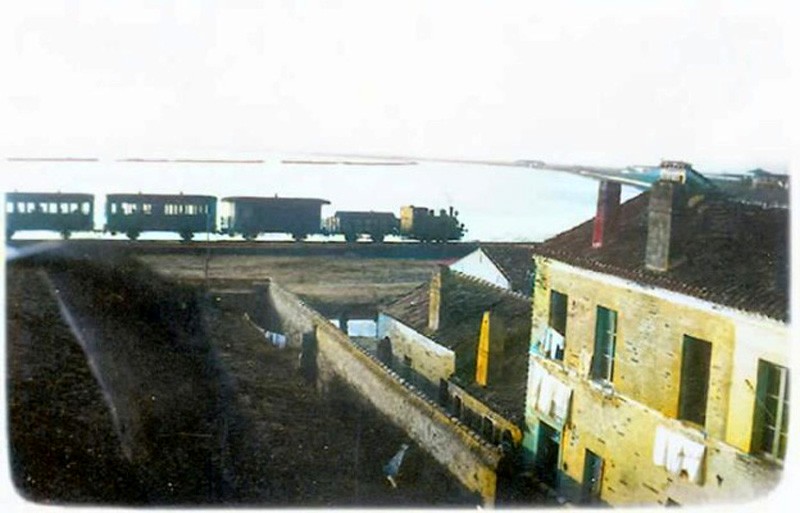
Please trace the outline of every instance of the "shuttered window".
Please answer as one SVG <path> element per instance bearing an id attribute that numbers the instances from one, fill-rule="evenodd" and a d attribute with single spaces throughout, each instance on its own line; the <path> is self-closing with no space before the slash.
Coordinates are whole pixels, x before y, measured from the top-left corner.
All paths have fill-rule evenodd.
<path id="1" fill-rule="evenodd" d="M 613 367 L 617 334 L 617 312 L 598 305 L 597 309 L 595 341 L 591 372 L 591 376 L 593 380 L 603 382 L 611 382 L 613 377 Z"/>
<path id="2" fill-rule="evenodd" d="M 787 440 L 789 409 L 789 369 L 764 360 L 759 360 L 755 410 L 754 414 L 753 451 L 767 454 L 781 460 L 785 458 Z"/>

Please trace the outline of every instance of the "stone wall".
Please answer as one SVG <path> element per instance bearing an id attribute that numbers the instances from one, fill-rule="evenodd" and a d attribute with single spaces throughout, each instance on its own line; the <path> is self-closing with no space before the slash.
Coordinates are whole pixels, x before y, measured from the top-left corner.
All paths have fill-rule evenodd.
<path id="1" fill-rule="evenodd" d="M 394 356 L 403 362 L 404 357 L 411 359 L 411 368 L 420 373 L 433 383 L 438 383 L 442 379 L 449 379 L 455 371 L 455 352 L 440 345 L 397 320 L 386 314 L 379 312 L 378 321 L 378 338 L 389 337 L 391 341 Z"/>
<path id="2" fill-rule="evenodd" d="M 270 328 L 283 330 L 292 345 L 302 344 L 312 334 L 316 340 L 316 360 L 320 388 L 324 389 L 327 381 L 337 378 L 345 382 L 393 422 L 405 430 L 411 438 L 443 465 L 467 488 L 479 494 L 485 505 L 493 505 L 496 491 L 496 470 L 502 453 L 499 448 L 486 442 L 430 399 L 424 396 L 399 376 L 356 345 L 343 333 L 322 316 L 308 307 L 295 296 L 271 281 L 261 288 L 259 293 L 264 295 L 264 302 L 270 311 Z"/>

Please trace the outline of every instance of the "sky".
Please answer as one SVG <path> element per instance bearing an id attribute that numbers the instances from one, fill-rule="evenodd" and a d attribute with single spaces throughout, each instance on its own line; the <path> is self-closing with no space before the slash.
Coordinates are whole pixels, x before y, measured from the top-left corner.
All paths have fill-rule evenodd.
<path id="1" fill-rule="evenodd" d="M 657 164 L 662 157 L 687 160 L 700 170 L 789 169 L 791 141 L 789 131 L 791 3 L 762 1 L 566 1 L 562 2 L 388 1 L 263 2 L 167 1 L 69 1 L 18 2 L 4 6 L 0 27 L 0 60 L 4 65 L 0 93 L 0 152 L 1 156 L 205 157 L 274 152 L 347 153 L 502 159 L 533 158 L 553 162 L 598 165 Z"/>
<path id="2" fill-rule="evenodd" d="M 782 173 L 790 170 L 796 140 L 790 132 L 792 10 L 789 2 L 580 0 L 557 2 L 395 1 L 151 1 L 45 1 L 7 5 L 0 20 L 0 187 L 6 190 L 95 192 L 191 192 L 215 195 L 317 196 L 332 201 L 331 209 L 397 211 L 406 204 L 459 209 L 471 237 L 483 240 L 536 240 L 556 234 L 593 215 L 597 183 L 560 174 L 543 180 L 509 168 L 428 164 L 413 167 L 341 166 L 316 170 L 280 167 L 281 156 L 345 154 L 500 160 L 533 159 L 554 163 L 602 166 L 657 165 L 661 159 L 685 159 L 701 172 L 744 171 L 758 167 Z M 264 165 L 137 165 L 120 163 L 123 158 L 264 159 Z M 19 157 L 91 157 L 98 161 L 78 164 L 18 162 Z"/>

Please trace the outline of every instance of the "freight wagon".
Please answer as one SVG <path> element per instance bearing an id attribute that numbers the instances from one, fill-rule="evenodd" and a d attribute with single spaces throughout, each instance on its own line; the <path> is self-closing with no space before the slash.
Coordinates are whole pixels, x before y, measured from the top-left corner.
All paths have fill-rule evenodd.
<path id="1" fill-rule="evenodd" d="M 347 242 L 356 242 L 359 236 L 364 234 L 369 235 L 373 242 L 383 242 L 385 235 L 395 235 L 399 233 L 399 222 L 393 213 L 385 212 L 338 211 L 325 221 L 325 231 L 329 234 L 343 234 Z"/>

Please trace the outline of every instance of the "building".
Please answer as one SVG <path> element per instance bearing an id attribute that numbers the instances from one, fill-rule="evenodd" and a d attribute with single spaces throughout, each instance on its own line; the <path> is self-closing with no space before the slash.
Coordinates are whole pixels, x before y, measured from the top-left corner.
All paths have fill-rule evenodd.
<path id="1" fill-rule="evenodd" d="M 483 244 L 473 252 L 450 264 L 449 268 L 460 273 L 475 277 L 502 288 L 530 296 L 532 292 L 532 260 L 535 244 L 501 243 Z"/>
<path id="2" fill-rule="evenodd" d="M 431 279 L 385 307 L 378 315 L 378 338 L 389 337 L 393 359 L 401 368 L 400 374 L 405 376 L 421 389 L 426 389 L 456 417 L 485 439 L 495 444 L 505 441 L 520 445 L 524 423 L 524 408 L 527 378 L 527 358 L 530 329 L 530 299 L 480 280 L 441 266 Z M 483 385 L 477 375 L 479 347 L 482 331 L 489 347 L 484 348 L 488 363 Z"/>
<path id="3" fill-rule="evenodd" d="M 571 502 L 622 504 L 686 504 L 739 501 L 764 495 L 779 482 L 786 451 L 789 403 L 788 236 L 788 209 L 769 209 L 727 200 L 712 191 L 692 188 L 671 169 L 650 190 L 620 205 L 619 184 L 601 182 L 596 218 L 541 243 L 534 252 L 535 272 L 524 447 L 539 476 Z"/>

